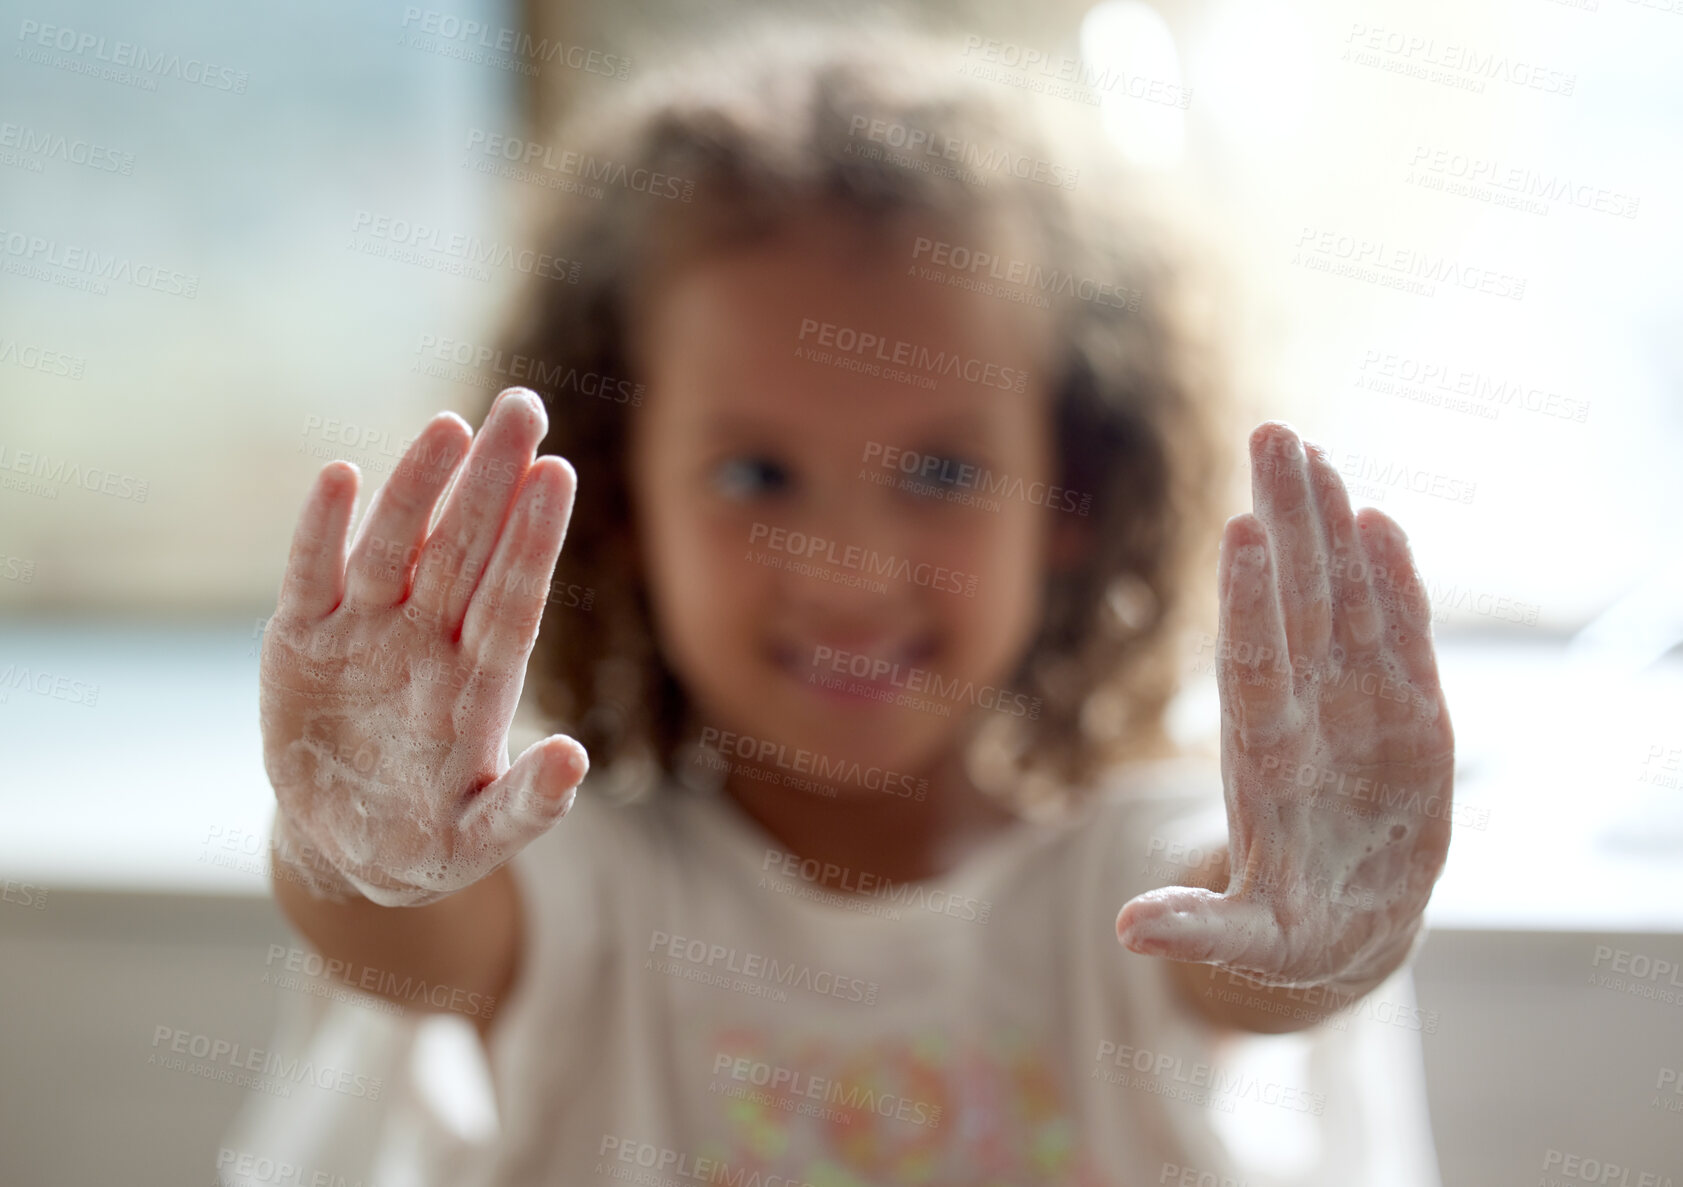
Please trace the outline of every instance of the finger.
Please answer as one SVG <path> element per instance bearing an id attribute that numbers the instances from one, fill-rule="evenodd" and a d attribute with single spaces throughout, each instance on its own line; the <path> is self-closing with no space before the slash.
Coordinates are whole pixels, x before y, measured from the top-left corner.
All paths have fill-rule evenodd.
<path id="1" fill-rule="evenodd" d="M 547 430 L 547 418 L 540 399 L 529 390 L 516 388 L 502 392 L 475 440 L 437 524 L 420 552 L 411 601 L 422 614 L 438 620 L 452 632 L 458 627 L 538 445 Z"/>
<path id="2" fill-rule="evenodd" d="M 1370 655 L 1378 645 L 1383 619 L 1371 586 L 1365 550 L 1360 542 L 1348 494 L 1324 448 L 1306 442 L 1311 487 L 1329 547 L 1322 555 L 1330 587 L 1331 639 L 1342 663 L 1356 662 Z"/>
<path id="3" fill-rule="evenodd" d="M 1232 899 L 1208 890 L 1184 887 L 1167 887 L 1147 892 L 1129 901 L 1118 914 L 1116 925 L 1119 940 L 1133 952 L 1175 960 L 1219 964 L 1263 974 L 1269 973 L 1270 956 L 1283 950 L 1279 925 L 1271 909 L 1265 903 Z"/>
<path id="4" fill-rule="evenodd" d="M 1268 530 L 1275 554 L 1286 634 L 1292 657 L 1304 657 L 1316 670 L 1323 664 L 1330 641 L 1330 584 L 1315 563 L 1316 556 L 1326 552 L 1326 542 L 1309 485 L 1306 455 L 1297 434 L 1281 422 L 1265 422 L 1254 431 L 1250 439 L 1253 480 L 1253 501 L 1256 513 Z"/>
<path id="5" fill-rule="evenodd" d="M 1364 508 L 1358 518 L 1358 532 L 1371 568 L 1376 602 L 1383 614 L 1384 647 L 1398 658 L 1407 679 L 1429 695 L 1438 688 L 1439 680 L 1431 636 L 1430 603 L 1426 588 L 1415 566 L 1403 531 L 1390 517 L 1372 508 Z"/>
<path id="6" fill-rule="evenodd" d="M 572 509 L 577 477 L 569 463 L 557 456 L 539 458 L 529 470 L 514 511 L 500 537 L 483 581 L 477 587 L 463 622 L 462 643 L 481 666 L 500 671 L 518 670 L 534 644 L 550 590 L 550 583 Z"/>
<path id="7" fill-rule="evenodd" d="M 332 612 L 343 599 L 347 536 L 361 477 L 356 466 L 348 461 L 334 461 L 321 469 L 308 493 L 294 533 L 276 612 L 314 622 Z"/>
<path id="8" fill-rule="evenodd" d="M 500 863 L 548 829 L 571 808 L 577 789 L 589 769 L 588 755 L 578 742 L 563 735 L 553 735 L 529 746 L 499 779 L 479 792 L 457 823 L 458 853 L 465 858 L 481 857 L 487 867 Z"/>
<path id="9" fill-rule="evenodd" d="M 460 417 L 448 411 L 433 419 L 411 445 L 389 480 L 379 489 L 353 543 L 347 570 L 345 602 L 354 606 L 392 606 L 403 600 L 433 509 L 468 448 L 473 432 Z"/>
<path id="10" fill-rule="evenodd" d="M 1292 699 L 1290 662 L 1269 535 L 1254 515 L 1244 514 L 1229 519 L 1223 534 L 1218 573 L 1220 612 L 1218 622 L 1218 688 L 1224 713 L 1232 715 L 1243 736 L 1280 722 Z"/>

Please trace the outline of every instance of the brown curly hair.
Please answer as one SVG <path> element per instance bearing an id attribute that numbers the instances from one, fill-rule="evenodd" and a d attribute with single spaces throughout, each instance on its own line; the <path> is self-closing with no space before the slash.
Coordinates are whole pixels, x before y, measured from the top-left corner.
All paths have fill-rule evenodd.
<path id="1" fill-rule="evenodd" d="M 1039 126 L 1021 99 L 1005 102 L 954 69 L 954 45 L 902 31 L 781 26 L 745 34 L 626 86 L 614 102 L 572 116 L 555 139 L 615 187 L 605 192 L 545 195 L 539 247 L 572 269 L 530 279 L 500 340 L 504 356 L 518 358 L 549 409 L 550 429 L 540 451 L 563 455 L 577 468 L 579 493 L 556 580 L 595 591 L 591 629 L 553 613 L 544 620 L 531 671 L 538 707 L 588 748 L 600 783 L 643 789 L 680 770 L 690 729 L 685 693 L 657 649 L 637 552 L 626 462 L 628 420 L 642 396 L 633 332 L 642 298 L 688 254 L 759 239 L 824 207 L 875 225 L 912 213 L 961 231 L 999 217 L 1033 239 L 1052 306 L 1059 363 L 1052 389 L 1061 487 L 1091 494 L 1090 542 L 1079 566 L 1047 575 L 1045 621 L 1013 679 L 1013 690 L 1042 700 L 1036 721 L 991 715 L 966 755 L 977 782 L 1027 812 L 1066 802 L 1118 761 L 1168 753 L 1164 712 L 1178 685 L 1184 628 L 1201 614 L 1189 568 L 1212 570 L 1214 528 L 1231 461 L 1219 441 L 1227 402 L 1221 357 L 1194 327 L 1187 260 L 1166 251 L 1163 220 L 1145 217 L 1141 181 L 1110 161 L 1115 154 L 1097 142 Z M 928 168 L 858 132 L 862 126 L 935 131 L 965 166 Z M 1076 160 L 1080 170 L 1043 166 Z"/>

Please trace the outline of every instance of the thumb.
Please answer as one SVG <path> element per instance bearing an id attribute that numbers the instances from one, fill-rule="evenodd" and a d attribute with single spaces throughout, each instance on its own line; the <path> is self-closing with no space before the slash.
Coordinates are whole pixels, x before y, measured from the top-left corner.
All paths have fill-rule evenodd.
<path id="1" fill-rule="evenodd" d="M 1232 899 L 1210 890 L 1186 887 L 1164 887 L 1132 898 L 1117 915 L 1116 927 L 1119 940 L 1133 952 L 1176 960 L 1258 968 L 1258 958 L 1278 949 L 1279 925 L 1267 904 Z"/>
<path id="2" fill-rule="evenodd" d="M 501 777 L 484 789 L 460 820 L 457 831 L 483 847 L 505 853 L 520 848 L 553 825 L 573 804 L 577 789 L 589 768 L 588 755 L 579 743 L 564 735 L 552 735 L 529 746 Z"/>

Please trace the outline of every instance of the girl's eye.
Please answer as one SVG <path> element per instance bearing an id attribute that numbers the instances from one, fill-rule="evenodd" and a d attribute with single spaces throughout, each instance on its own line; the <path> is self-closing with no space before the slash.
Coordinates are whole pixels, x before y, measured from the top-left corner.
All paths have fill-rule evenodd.
<path id="1" fill-rule="evenodd" d="M 790 484 L 789 472 L 780 464 L 764 457 L 739 457 L 729 459 L 717 466 L 712 476 L 712 483 L 716 490 L 730 498 L 745 499 L 783 493 Z"/>

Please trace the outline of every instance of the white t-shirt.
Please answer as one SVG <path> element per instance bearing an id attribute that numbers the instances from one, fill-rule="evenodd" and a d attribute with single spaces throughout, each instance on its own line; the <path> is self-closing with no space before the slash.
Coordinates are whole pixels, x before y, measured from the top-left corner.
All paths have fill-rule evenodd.
<path id="1" fill-rule="evenodd" d="M 856 896 L 825 890 L 725 795 L 674 784 L 631 806 L 580 795 L 569 815 L 512 862 L 525 904 L 525 964 L 490 1037 L 489 1068 L 499 1126 L 485 1141 L 435 1141 L 435 1154 L 373 1179 L 483 1185 L 637 1183 L 671 1187 L 862 1187 L 869 1184 L 1261 1187 L 1265 1183 L 1435 1184 L 1418 1075 L 1418 1039 L 1392 1025 L 1318 1026 L 1304 1038 L 1254 1040 L 1293 1057 L 1249 1061 L 1179 998 L 1166 962 L 1129 953 L 1115 940 L 1114 916 L 1133 894 L 1178 880 L 1192 847 L 1226 839 L 1218 782 L 1210 767 L 1156 764 L 1131 768 L 1065 822 L 1014 826 L 947 876 L 920 884 L 871 883 L 850 873 Z M 390 1141 L 412 1142 L 428 1127 L 402 1115 L 388 1123 Z M 422 1098 L 395 1093 L 395 1114 L 424 1109 Z M 1407 995 L 1406 974 L 1379 991 Z M 1359 1054 L 1377 1038 L 1392 1055 Z M 1263 1146 L 1242 1149 L 1247 1123 Z"/>

